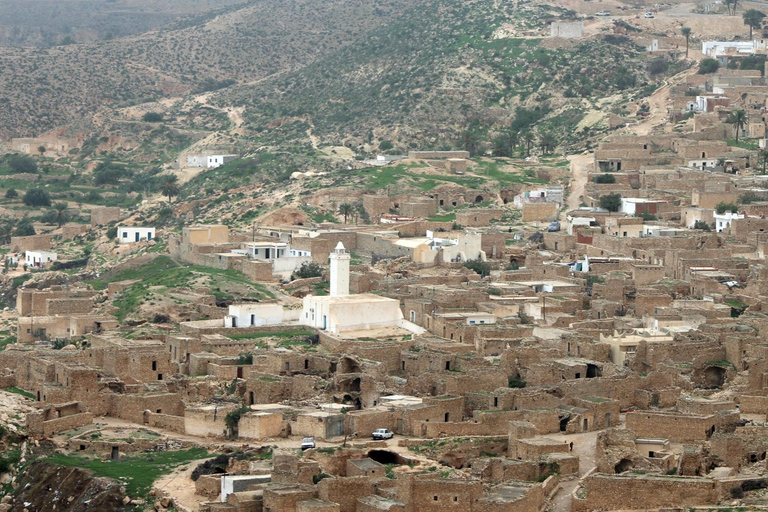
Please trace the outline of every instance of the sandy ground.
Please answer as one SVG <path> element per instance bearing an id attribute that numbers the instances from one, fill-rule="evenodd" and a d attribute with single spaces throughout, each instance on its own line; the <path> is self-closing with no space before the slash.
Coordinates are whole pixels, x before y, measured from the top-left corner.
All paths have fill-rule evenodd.
<path id="1" fill-rule="evenodd" d="M 569 185 L 570 189 L 570 193 L 567 200 L 568 210 L 578 209 L 582 201 L 589 172 L 592 168 L 594 160 L 594 153 L 584 153 L 586 154 L 571 155 L 567 158 L 571 165 L 571 171 L 572 175 Z"/>

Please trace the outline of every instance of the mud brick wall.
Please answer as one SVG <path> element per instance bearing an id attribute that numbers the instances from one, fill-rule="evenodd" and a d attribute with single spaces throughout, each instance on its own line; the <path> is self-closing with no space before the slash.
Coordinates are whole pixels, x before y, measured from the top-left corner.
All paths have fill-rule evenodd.
<path id="1" fill-rule="evenodd" d="M 75 414 L 43 422 L 43 434 L 46 436 L 51 436 L 57 433 L 76 428 L 92 424 L 93 422 L 93 414 L 89 412 L 83 413 Z"/>
<path id="2" fill-rule="evenodd" d="M 176 393 L 166 393 L 154 395 L 134 394 L 119 395 L 117 394 L 111 396 L 110 404 L 109 415 L 137 423 L 143 424 L 143 414 L 145 410 L 158 414 L 164 414 L 176 416 L 182 416 L 184 413 L 184 407 L 181 400 L 181 396 Z"/>
<path id="3" fill-rule="evenodd" d="M 698 478 L 635 476 L 627 476 L 596 474 L 584 479 L 587 496 L 583 508 L 574 501 L 573 511 L 598 510 L 655 509 L 665 507 L 677 508 L 691 506 L 714 504 L 717 500 L 717 492 L 715 482 L 708 479 Z"/>
<path id="4" fill-rule="evenodd" d="M 651 412 L 636 411 L 626 414 L 626 428 L 633 431 L 638 437 L 647 438 L 666 438 L 673 442 L 699 442 L 707 439 L 707 430 L 718 424 L 717 420 L 714 415 L 703 416 L 699 415 L 669 414 L 663 414 Z"/>
<path id="5" fill-rule="evenodd" d="M 559 208 L 556 203 L 525 203 L 522 208 L 522 222 L 533 222 L 535 221 L 544 222 L 555 220 L 558 214 Z"/>
<path id="6" fill-rule="evenodd" d="M 374 493 L 373 485 L 368 477 L 364 476 L 356 477 L 328 478 L 321 480 L 317 487 L 318 493 L 318 497 L 323 500 L 338 503 L 340 512 L 356 512 L 356 508 L 357 500 Z"/>
<path id="7" fill-rule="evenodd" d="M 120 219 L 120 207 L 95 207 L 91 209 L 90 221 L 91 219 L 91 226 L 105 225 L 114 222 L 118 222 Z"/>
<path id="8" fill-rule="evenodd" d="M 15 237 L 11 237 L 10 246 L 10 253 L 22 253 L 29 250 L 50 250 L 52 246 L 51 245 L 52 235 L 44 235 L 20 236 Z"/>
<path id="9" fill-rule="evenodd" d="M 59 298 L 55 299 L 48 299 L 46 302 L 46 315 L 73 314 L 85 314 L 90 313 L 93 307 L 93 298 L 72 298 L 68 299 L 64 298 Z"/>
<path id="10" fill-rule="evenodd" d="M 489 226 L 492 220 L 500 220 L 506 211 L 499 209 L 468 209 L 456 213 L 456 223 L 462 226 L 469 227 L 480 227 Z"/>
<path id="11" fill-rule="evenodd" d="M 165 429 L 182 434 L 185 433 L 185 424 L 184 417 L 180 416 L 174 416 L 166 414 L 160 414 L 152 412 L 148 415 L 148 425 L 151 426 Z"/>

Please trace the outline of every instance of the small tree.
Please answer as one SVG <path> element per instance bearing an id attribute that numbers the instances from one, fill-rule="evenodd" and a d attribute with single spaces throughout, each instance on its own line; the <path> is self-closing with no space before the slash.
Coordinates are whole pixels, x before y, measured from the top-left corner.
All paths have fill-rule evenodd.
<path id="1" fill-rule="evenodd" d="M 552 132 L 544 132 L 539 135 L 539 145 L 544 155 L 548 155 L 553 151 L 557 144 L 557 140 L 555 136 Z"/>
<path id="2" fill-rule="evenodd" d="M 316 263 L 312 262 L 304 262 L 298 269 L 293 272 L 291 276 L 292 280 L 319 277 L 323 276 L 323 270 L 321 266 Z"/>
<path id="3" fill-rule="evenodd" d="M 618 193 L 611 193 L 599 197 L 600 207 L 605 209 L 611 212 L 617 212 L 621 207 L 621 202 L 622 196 Z"/>
<path id="4" fill-rule="evenodd" d="M 39 170 L 37 164 L 33 158 L 27 155 L 14 155 L 9 158 L 8 163 L 9 167 L 16 173 L 35 173 Z"/>
<path id="5" fill-rule="evenodd" d="M 27 191 L 24 196 L 23 201 L 25 205 L 30 206 L 51 206 L 50 195 L 45 191 L 41 189 L 36 188 L 32 188 Z"/>
<path id="6" fill-rule="evenodd" d="M 180 189 L 178 185 L 178 179 L 176 175 L 171 174 L 166 176 L 163 183 L 162 192 L 163 195 L 168 197 L 169 206 L 171 203 L 173 196 L 178 196 Z"/>
<path id="7" fill-rule="evenodd" d="M 69 220 L 69 215 L 67 211 L 68 205 L 64 202 L 59 202 L 52 205 L 56 213 L 56 220 L 58 227 L 60 227 Z"/>
<path id="8" fill-rule="evenodd" d="M 46 151 L 46 147 L 43 145 L 41 145 L 37 148 L 40 155 L 44 155 Z"/>
<path id="9" fill-rule="evenodd" d="M 706 58 L 701 61 L 699 65 L 698 74 L 710 74 L 714 73 L 718 70 L 720 65 L 718 60 L 710 58 Z"/>
<path id="10" fill-rule="evenodd" d="M 706 231 L 711 231 L 710 225 L 705 222 L 706 221 L 697 220 L 694 224 L 693 229 L 701 230 Z"/>
<path id="11" fill-rule="evenodd" d="M 761 28 L 763 20 L 765 17 L 764 13 L 755 9 L 749 9 L 743 13 L 743 20 L 746 25 L 749 26 L 750 32 L 749 38 L 752 39 L 753 33 L 753 29 L 757 29 Z"/>
<path id="12" fill-rule="evenodd" d="M 689 41 L 691 33 L 691 28 L 687 27 L 683 27 L 681 30 L 682 35 L 685 37 L 686 41 L 686 58 L 688 58 L 689 52 Z"/>
<path id="13" fill-rule="evenodd" d="M 735 129 L 735 137 L 737 143 L 738 141 L 740 132 L 746 124 L 747 120 L 747 116 L 745 110 L 736 110 L 730 114 L 726 120 L 726 122 L 733 125 Z"/>
<path id="14" fill-rule="evenodd" d="M 394 148 L 394 144 L 389 140 L 384 139 L 380 142 L 379 146 L 379 150 L 383 152 L 388 151 Z"/>
<path id="15" fill-rule="evenodd" d="M 721 215 L 730 210 L 733 214 L 738 212 L 738 207 L 736 204 L 730 203 L 721 202 L 717 204 L 715 209 L 717 213 Z"/>
<path id="16" fill-rule="evenodd" d="M 515 134 L 506 132 L 497 136 L 493 141 L 493 155 L 500 157 L 512 157 L 517 146 L 517 138 Z"/>
<path id="17" fill-rule="evenodd" d="M 347 222 L 348 217 L 353 213 L 353 208 L 351 204 L 349 203 L 342 203 L 339 207 L 338 209 L 339 213 L 343 216 L 344 220 L 344 224 L 348 223 Z"/>
<path id="18" fill-rule="evenodd" d="M 461 137 L 461 145 L 470 155 L 472 157 L 476 156 L 481 150 L 481 142 L 479 136 L 474 132 L 470 130 L 466 130 Z"/>
<path id="19" fill-rule="evenodd" d="M 766 168 L 768 165 L 768 147 L 759 151 L 757 156 L 758 158 L 758 165 L 761 166 L 762 174 L 766 174 Z"/>
<path id="20" fill-rule="evenodd" d="M 162 113 L 152 112 L 148 112 L 143 115 L 142 119 L 144 122 L 155 123 L 163 121 L 164 117 Z"/>
<path id="21" fill-rule="evenodd" d="M 472 270 L 479 274 L 483 277 L 490 275 L 491 268 L 489 263 L 478 259 L 467 260 L 464 264 L 464 267 Z"/>
<path id="22" fill-rule="evenodd" d="M 5 198 L 9 199 L 13 199 L 18 197 L 19 195 L 17 191 L 13 188 L 10 188 L 6 191 Z"/>
<path id="23" fill-rule="evenodd" d="M 613 184 L 617 181 L 616 180 L 615 176 L 611 174 L 600 174 L 602 175 L 597 175 L 594 180 L 595 183 L 600 184 Z"/>
<path id="24" fill-rule="evenodd" d="M 24 219 L 17 223 L 13 231 L 13 236 L 31 236 L 36 234 L 34 227 L 29 219 Z"/>
<path id="25" fill-rule="evenodd" d="M 530 132 L 523 134 L 523 141 L 526 148 L 526 156 L 530 156 L 531 146 L 532 146 L 535 139 L 534 134 Z"/>

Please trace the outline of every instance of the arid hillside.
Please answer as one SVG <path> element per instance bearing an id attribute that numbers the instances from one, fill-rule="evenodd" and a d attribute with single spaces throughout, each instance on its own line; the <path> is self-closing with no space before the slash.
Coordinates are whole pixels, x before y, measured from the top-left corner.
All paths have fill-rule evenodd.
<path id="1" fill-rule="evenodd" d="M 40 0 L 0 0 L 0 46 L 31 46 L 44 47 L 66 44 L 90 42 L 141 33 L 163 26 L 180 18 L 202 13 L 216 9 L 221 10 L 246 3 L 247 0 Z"/>
<path id="2" fill-rule="evenodd" d="M 176 21 L 170 29 L 90 44 L 73 44 L 49 48 L 5 48 L 0 51 L 0 87 L 3 91 L 3 106 L 0 110 L 0 137 L 32 135 L 86 120 L 103 105 L 126 106 L 161 97 L 178 96 L 188 92 L 211 90 L 236 82 L 248 82 L 307 65 L 320 56 L 339 50 L 414 4 L 416 0 L 397 0 L 326 2 L 303 0 L 260 0 L 236 9 L 217 10 Z"/>

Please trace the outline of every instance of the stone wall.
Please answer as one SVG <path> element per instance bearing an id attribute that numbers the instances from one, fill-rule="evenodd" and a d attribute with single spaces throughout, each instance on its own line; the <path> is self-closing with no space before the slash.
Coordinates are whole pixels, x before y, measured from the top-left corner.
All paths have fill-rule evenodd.
<path id="1" fill-rule="evenodd" d="M 10 246 L 10 253 L 22 253 L 31 250 L 50 250 L 51 248 L 52 235 L 47 234 L 45 235 L 19 236 L 11 237 Z"/>
<path id="2" fill-rule="evenodd" d="M 585 500 L 573 500 L 572 512 L 582 512 L 590 510 L 645 510 L 669 507 L 675 508 L 714 504 L 718 499 L 716 485 L 713 480 L 702 478 L 668 477 L 656 475 L 609 475 L 597 473 L 582 479 L 587 492 Z"/>
<path id="3" fill-rule="evenodd" d="M 541 222 L 549 222 L 557 219 L 559 208 L 557 203 L 524 203 L 522 209 L 522 222 L 532 222 L 536 221 Z"/>
<path id="4" fill-rule="evenodd" d="M 120 207 L 93 207 L 91 210 L 91 214 L 90 218 L 91 222 L 91 226 L 107 225 L 113 222 L 119 222 L 120 218 Z"/>

